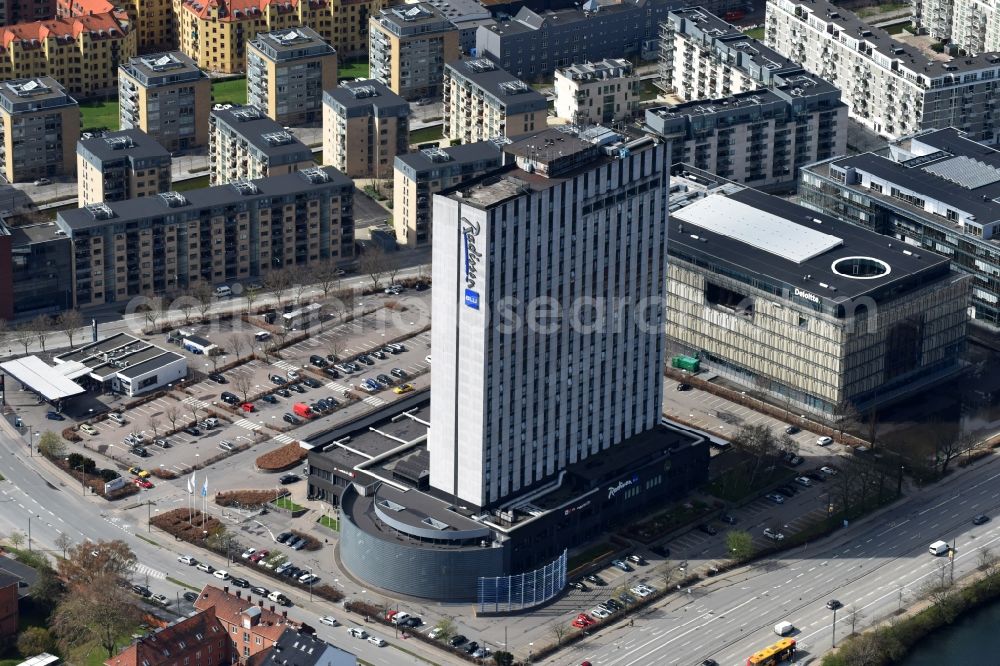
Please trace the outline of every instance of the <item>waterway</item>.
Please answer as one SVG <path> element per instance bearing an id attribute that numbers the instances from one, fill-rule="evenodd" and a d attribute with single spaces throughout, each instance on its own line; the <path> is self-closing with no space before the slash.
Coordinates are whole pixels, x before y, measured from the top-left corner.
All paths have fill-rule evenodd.
<path id="1" fill-rule="evenodd" d="M 902 661 L 901 666 L 927 666 L 993 664 L 1000 664 L 1000 634 L 997 630 L 1000 625 L 1000 603 L 995 603 L 970 614 L 964 616 L 953 625 L 937 632 L 920 643 L 910 655 Z"/>

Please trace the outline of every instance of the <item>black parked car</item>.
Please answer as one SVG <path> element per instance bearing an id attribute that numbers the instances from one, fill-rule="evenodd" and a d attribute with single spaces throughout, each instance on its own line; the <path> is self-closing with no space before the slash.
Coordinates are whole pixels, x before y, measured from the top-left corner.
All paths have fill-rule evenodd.
<path id="1" fill-rule="evenodd" d="M 228 383 L 227 379 L 223 375 L 219 373 L 213 373 L 208 375 L 209 379 L 219 384 L 224 384 Z"/>
<path id="2" fill-rule="evenodd" d="M 228 404 L 233 405 L 239 404 L 241 401 L 238 396 L 232 393 L 228 392 L 221 392 L 220 399 Z"/>
<path id="3" fill-rule="evenodd" d="M 270 404 L 276 404 L 280 401 L 273 395 L 269 395 L 261 396 L 261 400 Z"/>
<path id="4" fill-rule="evenodd" d="M 192 591 L 186 591 L 182 596 L 186 601 L 193 602 L 197 600 L 198 594 Z"/>
<path id="5" fill-rule="evenodd" d="M 467 654 L 471 654 L 477 650 L 479 646 L 476 641 L 472 641 L 463 647 L 463 649 Z"/>
<path id="6" fill-rule="evenodd" d="M 301 420 L 297 417 L 290 413 L 285 413 L 283 416 L 283 420 L 288 423 L 294 425 L 301 425 Z"/>
<path id="7" fill-rule="evenodd" d="M 710 524 L 707 523 L 699 525 L 698 529 L 703 532 L 711 536 L 718 534 L 718 530 Z"/>
<path id="8" fill-rule="evenodd" d="M 201 431 L 196 427 L 188 427 L 182 431 L 192 436 L 201 436 Z"/>
<path id="9" fill-rule="evenodd" d="M 230 579 L 230 584 L 236 587 L 245 588 L 250 588 L 250 583 L 246 579 L 240 578 L 234 578 L 236 577 Z"/>
<path id="10" fill-rule="evenodd" d="M 287 485 L 296 482 L 300 480 L 299 476 L 295 474 L 286 474 L 279 478 L 279 482 L 283 485 Z"/>
<path id="11" fill-rule="evenodd" d="M 333 379 L 337 379 L 341 376 L 339 372 L 334 368 L 332 367 L 326 367 L 322 370 L 324 374 Z"/>
<path id="12" fill-rule="evenodd" d="M 452 637 L 449 641 L 449 646 L 456 647 L 461 645 L 467 641 L 466 636 L 459 634 Z"/>
<path id="13" fill-rule="evenodd" d="M 147 587 L 137 584 L 132 586 L 132 591 L 137 594 L 143 597 L 147 597 L 151 596 L 151 591 Z"/>
<path id="14" fill-rule="evenodd" d="M 328 366 L 328 362 L 323 356 L 317 355 L 312 355 L 310 358 L 310 362 L 314 367 L 324 368 Z"/>
<path id="15" fill-rule="evenodd" d="M 287 384 L 287 380 L 283 377 L 276 374 L 270 375 L 270 380 L 275 384 L 279 386 L 283 386 L 283 385 Z"/>
<path id="16" fill-rule="evenodd" d="M 285 398 L 289 398 L 291 394 L 290 394 L 289 390 L 285 389 L 286 388 L 281 388 L 276 391 L 276 394 L 280 396 Z"/>
<path id="17" fill-rule="evenodd" d="M 320 382 L 315 379 L 311 377 L 303 377 L 301 380 L 302 383 L 311 388 L 315 389 L 321 386 Z"/>
<path id="18" fill-rule="evenodd" d="M 278 543 L 285 543 L 292 534 L 289 530 L 281 533 L 275 538 Z"/>
<path id="19" fill-rule="evenodd" d="M 291 390 L 296 392 L 297 393 L 301 394 L 305 393 L 305 389 L 299 384 L 295 383 L 297 384 L 291 384 L 287 387 Z"/>

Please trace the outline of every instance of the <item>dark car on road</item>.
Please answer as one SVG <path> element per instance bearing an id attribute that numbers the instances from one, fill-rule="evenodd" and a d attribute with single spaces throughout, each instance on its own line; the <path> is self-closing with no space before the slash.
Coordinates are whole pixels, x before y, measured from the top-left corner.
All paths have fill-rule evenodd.
<path id="1" fill-rule="evenodd" d="M 842 603 L 835 599 L 830 599 L 826 604 L 826 608 L 830 610 L 836 610 L 842 607 Z"/>
<path id="2" fill-rule="evenodd" d="M 973 524 L 978 526 L 990 521 L 990 517 L 984 514 L 980 514 L 973 518 Z"/>
<path id="3" fill-rule="evenodd" d="M 65 420 L 65 417 L 61 414 L 57 412 L 53 411 L 48 411 L 46 414 L 46 418 L 50 420 L 61 421 Z"/>
<path id="4" fill-rule="evenodd" d="M 288 485 L 296 482 L 300 480 L 299 476 L 295 474 L 286 474 L 279 478 L 279 482 L 283 485 Z"/>
<path id="5" fill-rule="evenodd" d="M 220 384 L 227 384 L 228 380 L 220 373 L 213 373 L 208 375 L 208 378 L 214 382 Z"/>
<path id="6" fill-rule="evenodd" d="M 236 587 L 245 588 L 249 588 L 250 584 L 248 580 L 241 578 L 234 578 L 236 577 L 230 579 L 230 584 Z"/>

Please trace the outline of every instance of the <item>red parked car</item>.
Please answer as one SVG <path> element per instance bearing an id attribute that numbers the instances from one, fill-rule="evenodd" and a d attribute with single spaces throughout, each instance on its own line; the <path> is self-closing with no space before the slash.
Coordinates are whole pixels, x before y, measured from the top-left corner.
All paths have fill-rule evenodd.
<path id="1" fill-rule="evenodd" d="M 255 408 L 253 404 L 249 402 L 246 402 L 241 405 L 241 409 L 245 412 L 249 413 L 255 411 Z"/>
<path id="2" fill-rule="evenodd" d="M 139 487 L 149 489 L 153 487 L 153 484 L 149 481 L 140 477 L 133 478 L 133 483 Z"/>

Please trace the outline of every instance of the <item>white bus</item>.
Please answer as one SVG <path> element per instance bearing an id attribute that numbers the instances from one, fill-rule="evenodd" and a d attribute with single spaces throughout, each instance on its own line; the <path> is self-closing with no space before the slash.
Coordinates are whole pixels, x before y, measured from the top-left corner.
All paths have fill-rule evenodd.
<path id="1" fill-rule="evenodd" d="M 322 307 L 320 303 L 313 303 L 304 307 L 282 315 L 283 325 L 286 330 L 294 330 L 305 329 L 319 321 L 320 312 Z"/>

